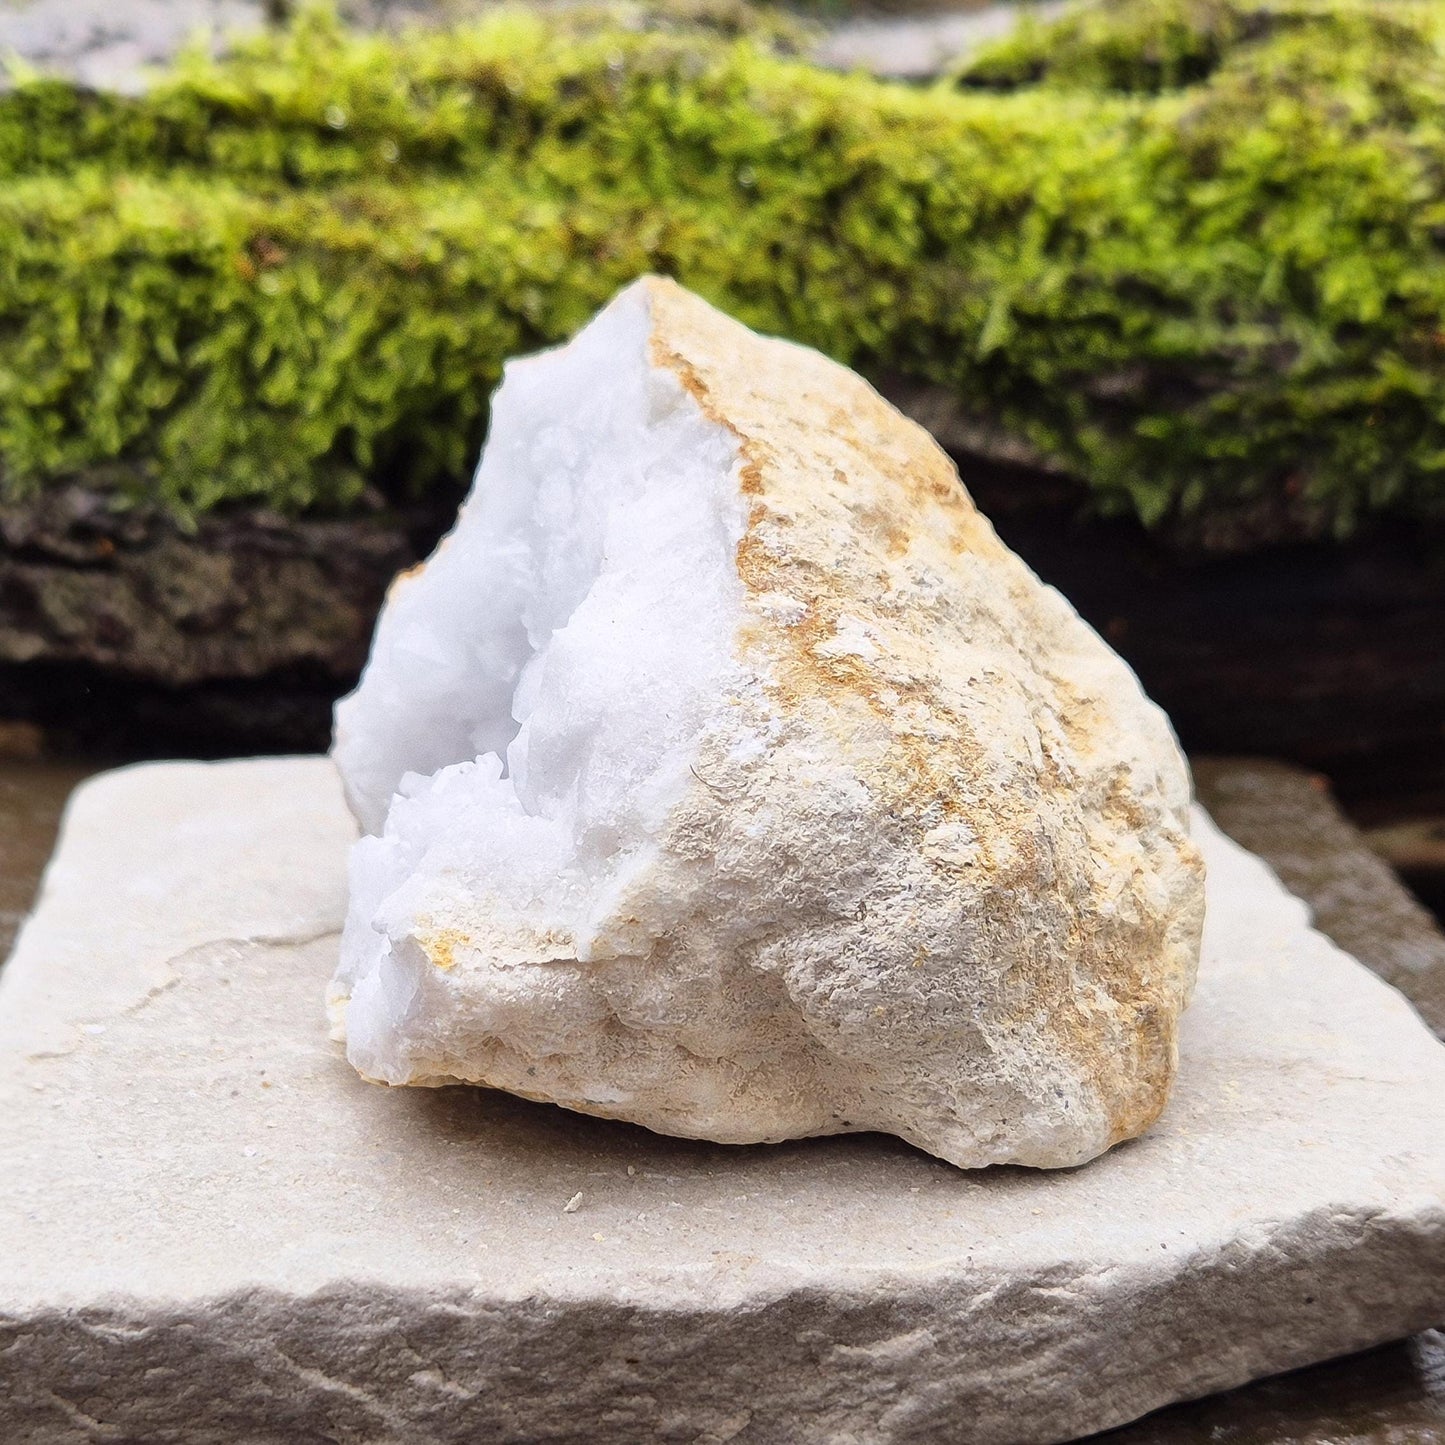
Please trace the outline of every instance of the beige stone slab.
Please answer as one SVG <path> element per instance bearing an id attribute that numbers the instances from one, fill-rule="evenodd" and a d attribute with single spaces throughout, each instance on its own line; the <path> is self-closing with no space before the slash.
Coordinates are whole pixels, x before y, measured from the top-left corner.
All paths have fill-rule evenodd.
<path id="1" fill-rule="evenodd" d="M 1157 1406 L 1432 1325 L 1445 1313 L 1445 1054 L 1400 996 L 1316 934 L 1264 867 L 1200 822 L 1211 872 L 1205 960 L 1175 1096 L 1156 1132 L 1072 1173 L 959 1172 L 891 1140 L 866 1136 L 743 1149 L 676 1141 L 475 1090 L 388 1091 L 362 1084 L 327 1040 L 319 999 L 335 959 L 348 825 L 327 763 L 308 760 L 132 768 L 88 783 L 74 801 L 38 908 L 0 982 L 0 1440 L 295 1441 L 643 1440 L 1047 1442 L 1099 1429 Z"/>
<path id="2" fill-rule="evenodd" d="M 1193 761 L 1198 795 L 1231 838 L 1268 860 L 1287 889 L 1309 902 L 1318 928 L 1408 997 L 1438 1036 L 1445 1040 L 1445 936 L 1427 909 L 1404 887 L 1399 876 L 1337 808 L 1320 776 L 1285 764 L 1259 759 L 1204 758 Z"/>

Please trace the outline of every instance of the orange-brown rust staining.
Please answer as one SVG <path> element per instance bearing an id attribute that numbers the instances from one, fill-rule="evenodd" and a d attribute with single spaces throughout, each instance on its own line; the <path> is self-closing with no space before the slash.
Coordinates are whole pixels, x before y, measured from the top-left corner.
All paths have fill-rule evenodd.
<path id="1" fill-rule="evenodd" d="M 755 592 L 766 592 L 773 581 L 773 570 L 776 564 L 769 549 L 754 527 L 750 527 L 737 544 L 736 559 L 740 577 L 746 587 Z M 754 508 L 752 517 L 757 520 L 758 509 Z"/>
<path id="2" fill-rule="evenodd" d="M 969 813 L 968 801 L 962 785 L 964 774 L 957 754 L 940 759 L 938 747 L 932 741 L 917 734 L 905 734 L 896 738 L 887 758 L 896 779 L 898 795 L 909 799 L 919 816 L 917 826 L 921 828 L 934 821 L 930 815 L 937 813 L 940 820 L 953 818 Z"/>
<path id="3" fill-rule="evenodd" d="M 395 574 L 387 587 L 386 600 L 389 604 L 412 581 L 420 577 L 428 564 L 428 559 L 423 559 L 404 569 Z"/>
<path id="4" fill-rule="evenodd" d="M 654 365 L 672 371 L 684 388 L 700 405 L 706 416 L 724 425 L 728 424 L 709 403 L 709 388 L 690 360 L 668 345 L 662 338 L 660 333 L 655 328 L 650 339 L 650 356 Z M 651 293 L 655 305 L 658 299 L 658 293 L 655 285 Z"/>
<path id="5" fill-rule="evenodd" d="M 1131 832 L 1141 832 L 1147 825 L 1147 815 L 1130 788 L 1126 777 L 1121 773 L 1115 773 L 1110 781 L 1109 788 L 1102 805 L 1104 813 Z"/>
<path id="6" fill-rule="evenodd" d="M 1076 747 L 1087 743 L 1087 739 L 1097 728 L 1100 708 L 1097 700 L 1084 695 L 1062 678 L 1054 678 L 1055 688 L 1060 697 L 1061 704 L 1054 712 L 1054 718 L 1069 743 Z"/>
<path id="7" fill-rule="evenodd" d="M 1171 1021 L 1161 1025 L 1157 1056 L 1146 1069 L 1133 1075 L 1136 1084 L 1121 1096 L 1116 1096 L 1107 1148 L 1112 1147 L 1126 1140 L 1139 1137 L 1157 1121 L 1167 1104 L 1176 1046 L 1177 1026 Z M 1113 1061 L 1109 1061 L 1100 1079 L 1105 1082 L 1127 1078 Z"/>
<path id="8" fill-rule="evenodd" d="M 1177 1052 L 1177 1014 L 1173 1008 L 1162 1006 L 1159 960 L 1165 956 L 1167 923 L 1161 918 L 1148 927 L 1138 922 L 1126 931 L 1117 924 L 1092 928 L 1090 947 L 1094 956 L 1109 959 L 1114 1024 L 1106 1033 L 1081 1014 L 1079 1000 L 1070 994 L 1064 999 L 1074 1055 L 1083 1061 L 1108 1107 L 1113 1128 L 1110 1144 L 1142 1134 L 1156 1119 L 1166 1104 Z"/>
<path id="9" fill-rule="evenodd" d="M 1009 554 L 966 493 L 947 454 L 853 374 L 810 351 L 752 336 L 667 281 L 652 284 L 654 361 L 674 372 L 708 417 L 735 436 L 748 523 L 736 550 L 738 576 L 749 597 L 790 597 L 799 610 L 780 625 L 751 610 L 739 644 L 755 660 L 778 714 L 833 731 L 891 827 L 913 834 L 928 872 L 957 897 L 979 931 L 1021 951 L 1011 986 L 1010 1027 L 1045 1033 L 1062 1059 L 1096 1090 L 1114 1142 L 1140 1134 L 1163 1110 L 1173 1070 L 1176 982 L 1159 961 L 1170 953 L 1166 922 L 1142 923 L 1151 914 L 1125 859 L 1093 860 L 1090 832 L 1049 835 L 1039 806 L 1069 791 L 1064 769 L 1089 756 L 1111 725 L 1109 701 L 1079 694 L 1066 663 L 1025 657 L 1017 676 L 1002 680 L 970 657 L 974 629 L 1053 627 L 1037 598 L 1038 584 Z M 1156 827 L 1123 767 L 1102 806 L 1104 835 L 1145 833 Z M 994 713 L 975 705 L 974 688 L 995 699 L 1006 694 L 1037 734 L 1019 736 L 1017 757 L 1000 747 Z M 1080 904 L 1104 887 L 1099 867 L 1122 869 L 1123 908 L 1099 911 Z M 1056 925 L 1033 940 L 1014 938 L 1020 915 L 1039 916 L 1057 898 Z M 933 828 L 957 824 L 974 842 L 963 850 L 924 842 Z M 994 590 L 959 601 L 975 572 Z M 945 954 L 957 941 L 929 936 L 925 945 Z"/>
<path id="10" fill-rule="evenodd" d="M 911 542 L 910 534 L 895 510 L 886 506 L 861 504 L 852 506 L 851 510 L 860 528 L 868 535 L 881 544 L 888 558 L 899 558 L 908 552 Z"/>
<path id="11" fill-rule="evenodd" d="M 860 658 L 846 655 L 829 655 L 820 649 L 835 636 L 834 626 L 810 605 L 802 618 L 786 630 L 790 647 L 775 654 L 774 689 L 781 703 L 790 711 L 800 708 L 810 699 L 834 690 L 843 691 L 876 707 L 873 689 L 874 676 Z"/>
<path id="12" fill-rule="evenodd" d="M 440 971 L 447 971 L 455 967 L 457 960 L 457 951 L 469 948 L 472 944 L 470 937 L 463 931 L 453 928 L 442 928 L 416 935 L 417 941 L 430 962 Z"/>
<path id="13" fill-rule="evenodd" d="M 1153 941 L 1111 936 L 1109 930 L 1091 929 L 1087 940 L 1072 933 L 1065 957 L 1031 955 L 1015 983 L 1020 1017 L 1031 1012 L 1047 1030 L 1060 1054 L 1089 1082 L 1104 1109 L 1109 1124 L 1108 1147 L 1145 1132 L 1165 1108 L 1174 1070 L 1177 1026 L 1174 1010 L 1160 1005 L 1156 979 L 1136 961 L 1152 955 Z M 1074 960 L 1092 957 L 1094 970 L 1107 958 L 1113 983 L 1106 1005 L 1077 992 L 1074 982 Z"/>
<path id="14" fill-rule="evenodd" d="M 953 518 L 949 530 L 949 545 L 954 554 L 966 554 L 1002 548 L 991 526 L 975 508 L 960 484 L 957 490 L 966 503 L 966 510 Z"/>
<path id="15" fill-rule="evenodd" d="M 919 429 L 904 424 L 907 445 L 898 456 L 899 418 L 861 379 L 810 352 L 757 339 L 744 357 L 729 336 L 714 333 L 732 327 L 666 282 L 653 286 L 655 361 L 670 368 L 710 418 L 732 430 L 740 449 L 740 489 L 753 501 L 736 556 L 740 580 L 753 596 L 778 592 L 795 597 L 805 609 L 797 623 L 752 634 L 767 644 L 778 703 L 790 713 L 821 696 L 850 700 L 886 722 L 894 719 L 900 698 L 915 702 L 936 726 L 896 732 L 874 784 L 923 828 L 925 815 L 962 811 L 961 783 L 975 761 L 965 741 L 968 730 L 931 683 L 885 659 L 877 663 L 836 648 L 840 621 L 847 615 L 879 623 L 894 609 L 895 569 L 928 530 L 921 517 L 945 508 L 953 531 L 972 540 L 978 535 L 977 515 L 945 454 Z M 769 545 L 769 530 L 833 515 L 851 538 L 864 539 L 846 576 Z M 765 384 L 768 359 L 781 347 L 780 366 L 826 370 L 825 383 L 795 390 L 791 415 L 778 416 L 778 400 L 788 389 Z M 818 441 L 836 460 L 823 471 L 810 445 Z M 862 589 L 852 571 L 866 567 L 872 575 Z M 714 402 L 719 395 L 729 399 L 726 415 Z M 847 407 L 836 401 L 840 388 L 848 391 Z M 806 438 L 810 449 L 798 450 L 798 438 Z M 663 328 L 673 340 L 656 339 Z"/>
<path id="16" fill-rule="evenodd" d="M 794 414 L 778 428 L 777 399 L 785 390 L 756 386 L 757 356 L 740 357 L 727 338 L 708 334 L 721 321 L 669 283 L 659 282 L 652 287 L 653 306 L 667 313 L 667 330 L 684 338 L 694 355 L 684 357 L 677 346 L 654 340 L 654 356 L 675 373 L 712 419 L 728 427 L 739 440 L 741 490 L 750 498 L 768 496 L 767 506 L 754 501 L 735 557 L 744 587 L 754 595 L 779 592 L 796 597 L 805 607 L 803 618 L 788 627 L 769 631 L 780 701 L 793 708 L 810 696 L 841 690 L 852 694 L 875 712 L 888 712 L 879 695 L 900 685 L 859 657 L 832 650 L 841 616 L 859 610 L 858 591 L 851 578 L 840 578 L 815 561 L 780 555 L 767 541 L 763 529 L 795 525 L 795 514 L 851 511 L 863 524 L 850 526 L 849 534 L 871 537 L 883 561 L 892 562 L 907 553 L 916 519 L 909 515 L 924 495 L 936 506 L 937 478 L 926 478 L 915 496 L 893 485 L 893 461 L 860 441 L 859 413 L 878 412 L 892 426 L 895 418 L 862 380 L 810 353 L 787 346 L 786 365 L 829 367 L 831 387 L 803 387 L 794 395 Z M 822 420 L 839 460 L 830 469 L 831 488 L 816 470 L 816 457 L 786 452 L 797 434 L 814 440 Z M 952 467 L 920 432 L 919 452 L 934 451 L 923 471 Z M 854 391 L 852 410 L 821 399 L 841 387 Z M 709 401 L 716 392 L 744 406 L 730 406 L 726 417 Z M 877 602 L 888 593 L 888 567 L 877 568 Z M 967 507 L 955 479 L 945 490 L 956 504 Z M 746 414 L 749 401 L 757 406 L 756 426 L 748 427 Z M 764 350 L 781 344 L 757 340 L 755 346 Z M 772 446 L 762 441 L 764 431 L 771 432 Z"/>
<path id="17" fill-rule="evenodd" d="M 1102 1095 L 1110 1102 L 1111 1129 L 1108 1147 L 1143 1134 L 1156 1122 L 1167 1104 L 1177 1050 L 1178 1023 L 1171 1012 L 1147 1001 L 1136 1006 L 1132 1025 L 1140 1033 L 1129 1068 L 1121 1068 L 1116 1059 L 1101 1057 L 1096 1065 Z"/>

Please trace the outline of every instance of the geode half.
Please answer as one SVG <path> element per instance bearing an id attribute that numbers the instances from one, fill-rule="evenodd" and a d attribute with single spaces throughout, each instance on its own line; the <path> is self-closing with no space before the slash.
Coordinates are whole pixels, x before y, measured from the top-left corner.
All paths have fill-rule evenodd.
<path id="1" fill-rule="evenodd" d="M 351 905 L 331 1004 L 353 1065 L 389 1084 L 479 1083 L 673 1134 L 740 1143 L 861 1130 L 887 1130 L 957 1165 L 1074 1166 L 1148 1127 L 1163 1107 L 1175 1067 L 1177 1022 L 1193 984 L 1203 912 L 1202 865 L 1186 831 L 1190 778 L 1169 726 L 1123 662 L 998 540 L 939 447 L 852 372 L 803 347 L 756 335 L 673 283 L 648 277 L 624 291 L 567 346 L 508 367 L 472 493 L 435 556 L 392 588 L 359 689 L 339 705 L 334 753 L 365 832 L 351 859 Z"/>

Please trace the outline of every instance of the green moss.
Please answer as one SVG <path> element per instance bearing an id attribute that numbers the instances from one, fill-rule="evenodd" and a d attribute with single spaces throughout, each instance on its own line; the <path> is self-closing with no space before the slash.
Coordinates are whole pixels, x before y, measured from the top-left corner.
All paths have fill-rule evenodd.
<path id="1" fill-rule="evenodd" d="M 25 83 L 0 100 L 0 447 L 12 491 L 122 460 L 151 495 L 182 511 L 255 498 L 290 509 L 347 506 L 369 479 L 457 477 L 472 460 L 504 357 L 565 336 L 619 286 L 644 269 L 666 270 L 755 325 L 814 344 L 872 374 L 901 373 L 956 387 L 974 415 L 1019 435 L 1086 478 L 1103 508 L 1129 508 L 1147 520 L 1286 494 L 1343 529 L 1367 510 L 1433 515 L 1445 509 L 1445 84 L 1439 7 L 1398 0 L 1119 0 L 1048 32 L 1032 27 L 980 59 L 956 84 L 918 91 L 814 71 L 756 38 L 506 14 L 462 33 L 397 38 L 353 37 L 316 15 L 220 64 L 193 57 L 144 98 L 95 97 L 49 80 Z"/>

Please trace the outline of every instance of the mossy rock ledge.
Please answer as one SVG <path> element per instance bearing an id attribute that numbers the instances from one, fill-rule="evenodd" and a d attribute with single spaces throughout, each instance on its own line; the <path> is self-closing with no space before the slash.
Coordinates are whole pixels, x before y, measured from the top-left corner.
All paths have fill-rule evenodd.
<path id="1" fill-rule="evenodd" d="M 508 12 L 460 32 L 362 37 L 316 11 L 218 61 L 192 55 L 141 96 L 103 95 L 24 75 L 0 100 L 0 453 L 6 509 L 0 557 L 0 657 L 10 710 L 73 723 L 66 698 L 99 687 L 116 714 L 160 719 L 205 688 L 281 698 L 214 747 L 314 744 L 327 699 L 353 677 L 384 576 L 429 544 L 474 459 L 503 359 L 562 338 L 639 271 L 668 272 L 758 329 L 795 337 L 856 366 L 937 426 L 1007 538 L 1108 631 L 1125 582 L 1142 619 L 1110 632 L 1191 740 L 1283 752 L 1322 767 L 1401 748 L 1423 758 L 1445 694 L 1445 665 L 1420 651 L 1437 632 L 1445 508 L 1445 7 L 1419 0 L 1108 0 L 1048 26 L 1028 24 L 945 82 L 920 90 L 818 71 L 780 52 L 776 28 L 626 27 L 588 10 L 550 17 Z M 1310 611 L 1355 605 L 1326 582 L 1364 549 L 1381 578 L 1347 666 L 1312 666 L 1310 721 L 1251 724 L 1284 651 L 1319 646 Z M 1153 659 L 1151 584 L 1187 594 L 1197 567 L 1278 570 L 1281 583 L 1248 593 L 1270 616 L 1181 600 L 1170 662 Z M 290 549 L 314 568 L 286 627 L 273 572 L 243 607 L 205 554 L 215 545 L 235 559 Z M 139 568 L 174 635 L 126 624 Z M 1105 599 L 1055 561 L 1097 574 L 1115 548 L 1134 559 Z M 1232 673 L 1233 690 L 1203 706 L 1239 716 L 1238 727 L 1198 726 L 1190 699 Z M 1289 593 L 1305 551 L 1313 581 Z"/>

